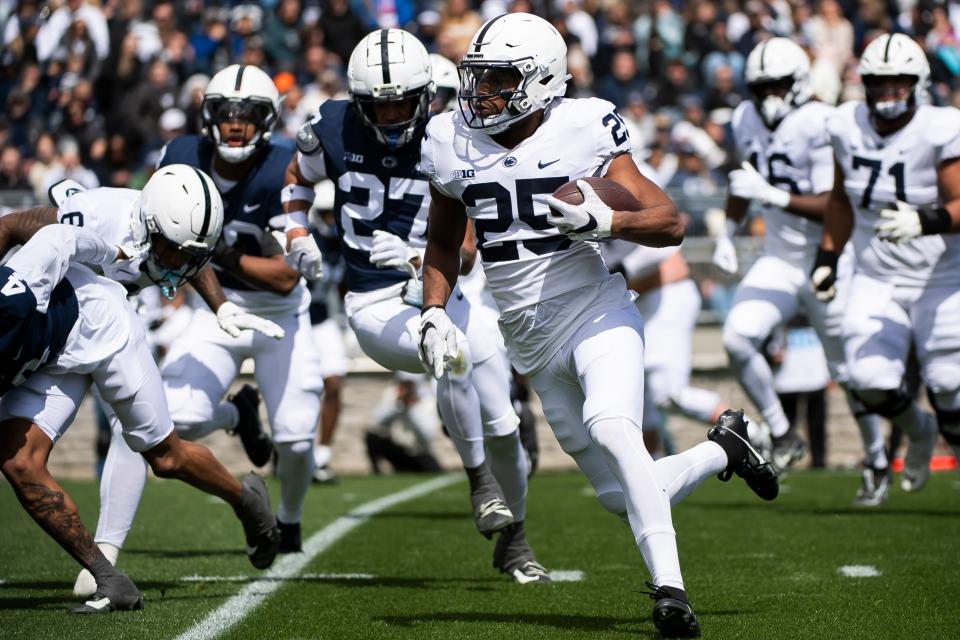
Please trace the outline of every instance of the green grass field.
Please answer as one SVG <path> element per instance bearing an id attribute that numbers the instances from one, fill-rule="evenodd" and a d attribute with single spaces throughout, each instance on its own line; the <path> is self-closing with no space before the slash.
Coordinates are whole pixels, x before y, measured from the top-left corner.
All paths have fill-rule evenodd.
<path id="1" fill-rule="evenodd" d="M 520 587 L 490 569 L 491 543 L 477 535 L 469 515 L 465 483 L 458 482 L 389 509 L 358 525 L 290 578 L 254 582 L 259 575 L 245 560 L 239 526 L 227 506 L 176 482 L 151 482 L 119 564 L 144 591 L 145 612 L 86 617 L 67 616 L 76 566 L 21 510 L 8 486 L 0 489 L 0 639 L 138 638 L 164 640 L 186 632 L 244 588 L 251 593 L 277 588 L 220 637 L 245 639 L 450 638 L 484 639 L 657 637 L 649 616 L 651 601 L 639 592 L 647 575 L 628 529 L 599 507 L 580 474 L 540 474 L 531 482 L 527 530 L 540 559 L 550 570 L 583 571 L 582 581 Z M 856 510 L 849 505 L 859 481 L 854 474 L 791 474 L 777 503 L 761 503 L 741 483 L 708 481 L 673 513 L 687 587 L 707 638 L 806 639 L 960 638 L 960 476 L 937 473 L 922 493 L 908 496 L 897 490 L 880 510 Z M 335 488 L 312 487 L 304 527 L 305 539 L 362 504 L 425 481 L 423 477 L 348 478 Z M 89 526 L 95 523 L 98 487 L 87 482 L 67 484 Z M 851 578 L 839 572 L 846 565 L 870 565 L 880 576 Z"/>

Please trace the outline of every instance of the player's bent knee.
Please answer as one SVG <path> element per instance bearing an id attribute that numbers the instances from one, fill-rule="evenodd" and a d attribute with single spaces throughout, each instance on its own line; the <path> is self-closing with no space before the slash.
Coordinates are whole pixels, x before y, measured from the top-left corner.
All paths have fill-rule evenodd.
<path id="1" fill-rule="evenodd" d="M 602 507 L 609 512 L 622 518 L 627 515 L 627 509 L 624 495 L 622 491 L 610 491 L 597 494 L 597 498 Z"/>
<path id="2" fill-rule="evenodd" d="M 752 337 L 741 334 L 730 322 L 724 325 L 722 336 L 724 347 L 731 361 L 737 363 L 744 362 L 754 356 L 760 349 L 762 342 L 759 338 Z"/>
<path id="3" fill-rule="evenodd" d="M 960 391 L 942 392 L 935 392 L 928 389 L 928 398 L 935 411 L 939 430 L 949 445 L 960 446 Z"/>
<path id="4" fill-rule="evenodd" d="M 900 414 L 912 404 L 913 398 L 902 387 L 897 389 L 861 389 L 854 391 L 854 395 L 860 400 L 868 412 L 877 414 L 886 418 L 890 418 Z"/>
<path id="5" fill-rule="evenodd" d="M 290 460 L 311 458 L 313 454 L 313 443 L 312 439 L 306 439 L 288 442 L 275 442 L 274 446 L 277 452 L 278 458 L 281 463 L 285 460 Z"/>

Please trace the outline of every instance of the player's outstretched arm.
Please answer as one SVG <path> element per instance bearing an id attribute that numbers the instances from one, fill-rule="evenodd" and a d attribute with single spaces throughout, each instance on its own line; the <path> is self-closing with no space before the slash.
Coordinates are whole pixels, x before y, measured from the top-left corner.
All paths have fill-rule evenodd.
<path id="1" fill-rule="evenodd" d="M 57 208 L 49 207 L 38 207 L 11 213 L 0 218 L 0 259 L 4 256 L 11 247 L 24 244 L 31 239 L 36 232 L 45 226 L 57 223 Z"/>
<path id="2" fill-rule="evenodd" d="M 835 161 L 834 184 L 829 197 L 826 215 L 824 219 L 824 231 L 811 274 L 811 286 L 817 299 L 823 302 L 830 302 L 836 296 L 836 282 L 839 257 L 852 232 L 853 224 L 853 210 L 844 187 L 844 175 L 839 163 Z"/>
<path id="3" fill-rule="evenodd" d="M 613 180 L 628 189 L 644 207 L 638 211 L 614 211 L 611 226 L 611 237 L 622 239 L 653 247 L 677 246 L 682 242 L 684 235 L 684 226 L 675 204 L 663 190 L 642 175 L 629 154 L 620 154 L 612 160 L 604 177 Z"/>
<path id="4" fill-rule="evenodd" d="M 463 203 L 444 195 L 431 185 L 431 202 L 429 212 L 428 237 L 423 269 L 423 308 L 445 305 L 456 282 L 461 268 L 461 249 L 465 236 L 467 224 L 467 217 Z"/>
<path id="5" fill-rule="evenodd" d="M 280 339 L 284 336 L 284 331 L 279 325 L 258 316 L 245 312 L 237 305 L 227 301 L 221 285 L 212 267 L 208 264 L 190 281 L 193 287 L 210 308 L 217 316 L 219 326 L 226 332 L 234 338 L 239 337 L 243 330 L 250 329 L 257 331 L 269 337 Z"/>

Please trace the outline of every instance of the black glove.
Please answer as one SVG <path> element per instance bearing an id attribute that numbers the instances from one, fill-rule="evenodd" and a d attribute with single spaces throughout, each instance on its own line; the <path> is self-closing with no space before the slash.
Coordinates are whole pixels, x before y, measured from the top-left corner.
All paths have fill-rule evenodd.
<path id="1" fill-rule="evenodd" d="M 837 270 L 839 257 L 837 253 L 818 247 L 815 262 L 811 274 L 811 286 L 816 298 L 822 302 L 828 303 L 833 300 L 836 294 L 836 288 Z"/>

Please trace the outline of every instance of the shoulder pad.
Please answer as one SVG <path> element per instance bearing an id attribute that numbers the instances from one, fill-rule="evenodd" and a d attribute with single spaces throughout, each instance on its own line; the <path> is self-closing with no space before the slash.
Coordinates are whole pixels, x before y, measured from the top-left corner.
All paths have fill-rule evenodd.
<path id="1" fill-rule="evenodd" d="M 299 128 L 296 137 L 296 145 L 298 150 L 305 155 L 311 155 L 317 152 L 320 148 L 321 144 L 313 129 L 312 122 L 308 121 Z"/>

